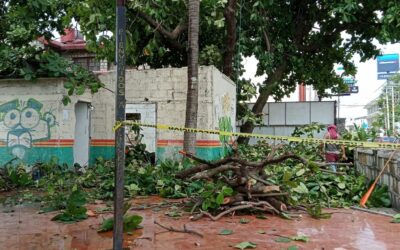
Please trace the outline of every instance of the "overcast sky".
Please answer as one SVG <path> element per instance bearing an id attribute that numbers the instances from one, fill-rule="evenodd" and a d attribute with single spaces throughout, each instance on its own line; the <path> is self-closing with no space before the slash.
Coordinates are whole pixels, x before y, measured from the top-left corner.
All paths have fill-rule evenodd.
<path id="1" fill-rule="evenodd" d="M 361 63 L 357 55 L 354 59 L 358 71 L 356 76 L 357 84 L 359 87 L 359 93 L 340 97 L 340 117 L 345 118 L 347 123 L 351 123 L 351 119 L 367 115 L 367 111 L 363 108 L 367 103 L 378 97 L 381 92 L 381 88 L 385 81 L 383 80 L 377 80 L 377 63 L 374 59 Z M 262 82 L 265 77 L 254 77 L 257 66 L 257 60 L 253 57 L 244 59 L 245 71 L 242 77 L 253 79 L 254 82 Z M 400 43 L 396 44 L 390 44 L 382 46 L 379 46 L 384 54 L 400 53 Z M 287 98 L 283 101 L 298 101 L 297 92 L 289 98 Z M 326 100 L 338 100 L 337 96 L 330 99 L 323 99 Z"/>

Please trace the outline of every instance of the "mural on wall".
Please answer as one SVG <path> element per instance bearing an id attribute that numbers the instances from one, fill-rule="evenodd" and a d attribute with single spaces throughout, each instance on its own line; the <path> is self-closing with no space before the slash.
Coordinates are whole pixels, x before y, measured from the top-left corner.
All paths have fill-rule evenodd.
<path id="1" fill-rule="evenodd" d="M 49 140 L 51 136 L 50 129 L 51 127 L 55 126 L 56 122 L 55 116 L 50 112 L 43 112 L 42 110 L 43 104 L 35 99 L 31 98 L 26 101 L 23 101 L 16 99 L 0 105 L 0 141 L 3 141 L 11 154 L 20 159 L 23 159 L 27 150 L 31 149 L 34 142 Z"/>
<path id="2" fill-rule="evenodd" d="M 232 132 L 233 130 L 231 118 L 231 114 L 232 110 L 231 105 L 231 98 L 228 93 L 225 93 L 217 102 L 216 109 L 217 107 L 216 113 L 218 118 L 219 124 L 219 130 L 224 131 Z M 221 135 L 220 134 L 219 139 L 222 145 L 222 156 L 223 156 L 227 155 L 230 150 L 230 147 L 229 142 L 230 144 L 232 138 L 229 136 Z"/>

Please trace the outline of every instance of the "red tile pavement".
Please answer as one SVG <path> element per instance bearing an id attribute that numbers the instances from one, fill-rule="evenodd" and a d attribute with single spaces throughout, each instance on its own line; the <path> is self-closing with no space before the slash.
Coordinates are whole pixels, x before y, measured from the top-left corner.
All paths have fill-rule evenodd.
<path id="1" fill-rule="evenodd" d="M 334 249 L 338 250 L 349 249 L 377 250 L 384 249 L 400 249 L 400 224 L 390 223 L 391 218 L 347 209 L 332 210 L 334 213 L 331 219 L 323 220 L 315 220 L 304 214 L 301 219 L 293 220 L 285 220 L 275 216 L 269 216 L 266 220 L 258 219 L 254 216 L 243 216 L 225 217 L 216 222 L 210 221 L 207 217 L 195 222 L 189 220 L 189 215 L 185 214 L 182 218 L 176 219 L 165 216 L 165 208 L 156 213 L 152 209 L 129 211 L 144 216 L 143 229 L 137 230 L 131 235 L 125 235 L 124 246 L 131 249 L 154 249 L 165 250 L 172 249 L 176 250 L 197 249 L 201 250 L 222 249 L 233 249 L 232 246 L 244 241 L 250 241 L 257 244 L 257 249 L 286 249 L 290 246 L 295 245 L 302 249 Z M 74 224 L 63 224 L 49 220 L 57 213 L 38 214 L 38 209 L 31 206 L 21 205 L 15 207 L 13 213 L 4 213 L 0 206 L 0 249 L 12 250 L 13 249 L 112 249 L 112 233 L 98 234 L 96 230 L 103 219 L 113 215 L 110 213 L 102 214 Z M 203 238 L 189 234 L 168 232 L 154 224 L 154 219 L 165 225 L 181 228 L 184 223 L 189 229 L 193 229 L 204 234 Z M 311 237 L 308 243 L 301 242 L 279 243 L 275 241 L 278 235 L 289 236 L 304 235 Z M 144 203 L 152 203 L 161 199 L 139 199 L 133 200 L 133 204 Z M 223 229 L 233 230 L 233 234 L 224 236 L 217 234 Z M 239 224 L 240 218 L 246 218 L 251 221 L 247 224 Z M 267 234 L 258 234 L 257 230 L 263 230 Z M 89 208 L 94 209 L 94 205 L 88 205 Z M 101 204 L 95 206 L 106 206 Z"/>

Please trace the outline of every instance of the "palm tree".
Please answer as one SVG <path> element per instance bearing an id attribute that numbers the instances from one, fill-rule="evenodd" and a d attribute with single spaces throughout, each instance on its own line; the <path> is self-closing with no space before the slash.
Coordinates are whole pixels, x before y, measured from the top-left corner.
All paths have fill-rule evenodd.
<path id="1" fill-rule="evenodd" d="M 198 42 L 199 38 L 199 18 L 200 0 L 189 0 L 188 11 L 189 26 L 188 37 L 189 42 L 188 61 L 188 82 L 187 95 L 186 110 L 185 127 L 196 128 L 197 126 L 198 100 L 198 66 L 199 46 Z M 195 153 L 196 134 L 194 133 L 184 132 L 184 151 L 192 153 Z"/>

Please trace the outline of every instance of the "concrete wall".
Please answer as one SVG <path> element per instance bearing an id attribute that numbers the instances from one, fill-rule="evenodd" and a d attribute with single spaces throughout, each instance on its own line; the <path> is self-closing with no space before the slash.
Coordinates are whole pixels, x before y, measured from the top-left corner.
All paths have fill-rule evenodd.
<path id="1" fill-rule="evenodd" d="M 374 180 L 382 169 L 388 160 L 390 156 L 390 154 L 394 151 L 381 149 L 377 150 L 369 149 L 356 149 L 354 157 L 355 157 L 355 164 L 358 172 L 362 173 L 371 180 Z M 400 153 L 396 153 L 390 162 L 388 167 L 380 179 L 378 184 L 383 184 L 388 186 L 390 191 L 390 195 L 392 203 L 393 208 L 400 210 Z"/>
<path id="2" fill-rule="evenodd" d="M 157 107 L 156 123 L 160 124 L 164 124 L 183 127 L 185 123 L 185 119 L 187 84 L 187 68 L 171 68 L 144 70 L 127 70 L 126 75 L 126 100 L 127 104 L 136 104 L 155 103 Z M 200 67 L 199 74 L 199 91 L 198 128 L 209 129 L 219 129 L 219 119 L 222 117 L 229 117 L 232 123 L 235 124 L 236 106 L 236 88 L 233 82 L 226 77 L 213 66 Z M 96 139 L 100 136 L 104 139 L 113 138 L 114 134 L 111 130 L 104 131 L 100 124 L 105 123 L 114 124 L 114 94 L 104 89 L 93 97 L 93 105 L 95 109 L 93 113 L 93 121 L 95 121 L 93 135 Z M 158 159 L 173 158 L 180 155 L 176 152 L 183 146 L 183 133 L 175 131 L 158 130 L 156 134 L 156 150 Z M 221 153 L 221 144 L 218 136 L 206 134 L 197 134 L 196 153 L 200 156 L 209 159 L 214 159 L 219 157 Z M 110 89 L 115 89 L 115 72 L 111 71 L 99 75 L 100 80 Z M 99 106 L 100 110 L 96 107 Z"/>
<path id="3" fill-rule="evenodd" d="M 90 142 L 89 155 L 91 164 L 97 157 L 113 158 L 115 145 L 113 127 L 115 123 L 115 80 L 116 76 L 114 71 L 99 73 L 99 78 L 107 87 L 94 94 L 86 93 L 80 96 L 71 97 L 72 103 L 64 107 L 61 100 L 66 93 L 64 86 L 65 79 L 40 79 L 34 83 L 21 80 L 0 80 L 0 166 L 16 157 L 21 161 L 29 164 L 48 161 L 54 156 L 58 157 L 60 163 L 74 164 L 73 150 L 76 125 L 75 106 L 76 102 L 84 102 L 90 105 Z M 126 70 L 126 101 L 128 110 L 140 113 L 143 122 L 183 126 L 185 122 L 187 78 L 187 68 L 168 68 L 152 70 Z M 235 125 L 236 88 L 234 84 L 214 67 L 200 67 L 199 82 L 199 98 L 198 127 L 205 129 L 218 129 L 221 117 Z M 157 153 L 158 159 L 173 158 L 180 155 L 176 152 L 181 149 L 183 144 L 183 133 L 178 131 L 159 130 L 144 128 L 145 141 L 149 150 Z M 197 134 L 196 153 L 207 160 L 221 157 L 222 147 L 218 136 L 206 134 Z"/>
<path id="4" fill-rule="evenodd" d="M 254 127 L 253 133 L 265 134 L 272 135 L 291 136 L 296 127 L 307 125 L 314 122 L 321 124 L 327 125 L 335 123 L 335 101 L 325 101 L 323 102 L 287 102 L 267 103 L 263 109 L 263 125 Z M 319 133 L 314 133 L 314 137 L 318 138 L 322 138 L 326 130 L 324 130 Z M 255 144 L 260 139 L 254 138 L 250 138 L 249 144 Z M 252 108 L 253 104 L 249 104 L 249 107 Z M 239 131 L 240 122 L 237 126 Z"/>
<path id="5" fill-rule="evenodd" d="M 86 94 L 86 95 L 71 98 L 72 103 L 66 106 L 62 104 L 61 100 L 66 91 L 63 85 L 65 80 L 60 78 L 49 78 L 45 79 L 39 79 L 35 82 L 30 82 L 19 79 L 14 79 L 0 80 L 0 166 L 15 158 L 15 162 L 22 162 L 30 164 L 37 162 L 45 162 L 50 160 L 53 156 L 57 157 L 60 163 L 73 164 L 73 149 L 74 139 L 75 117 L 74 107 L 76 102 L 81 101 L 90 102 L 91 96 Z"/>

